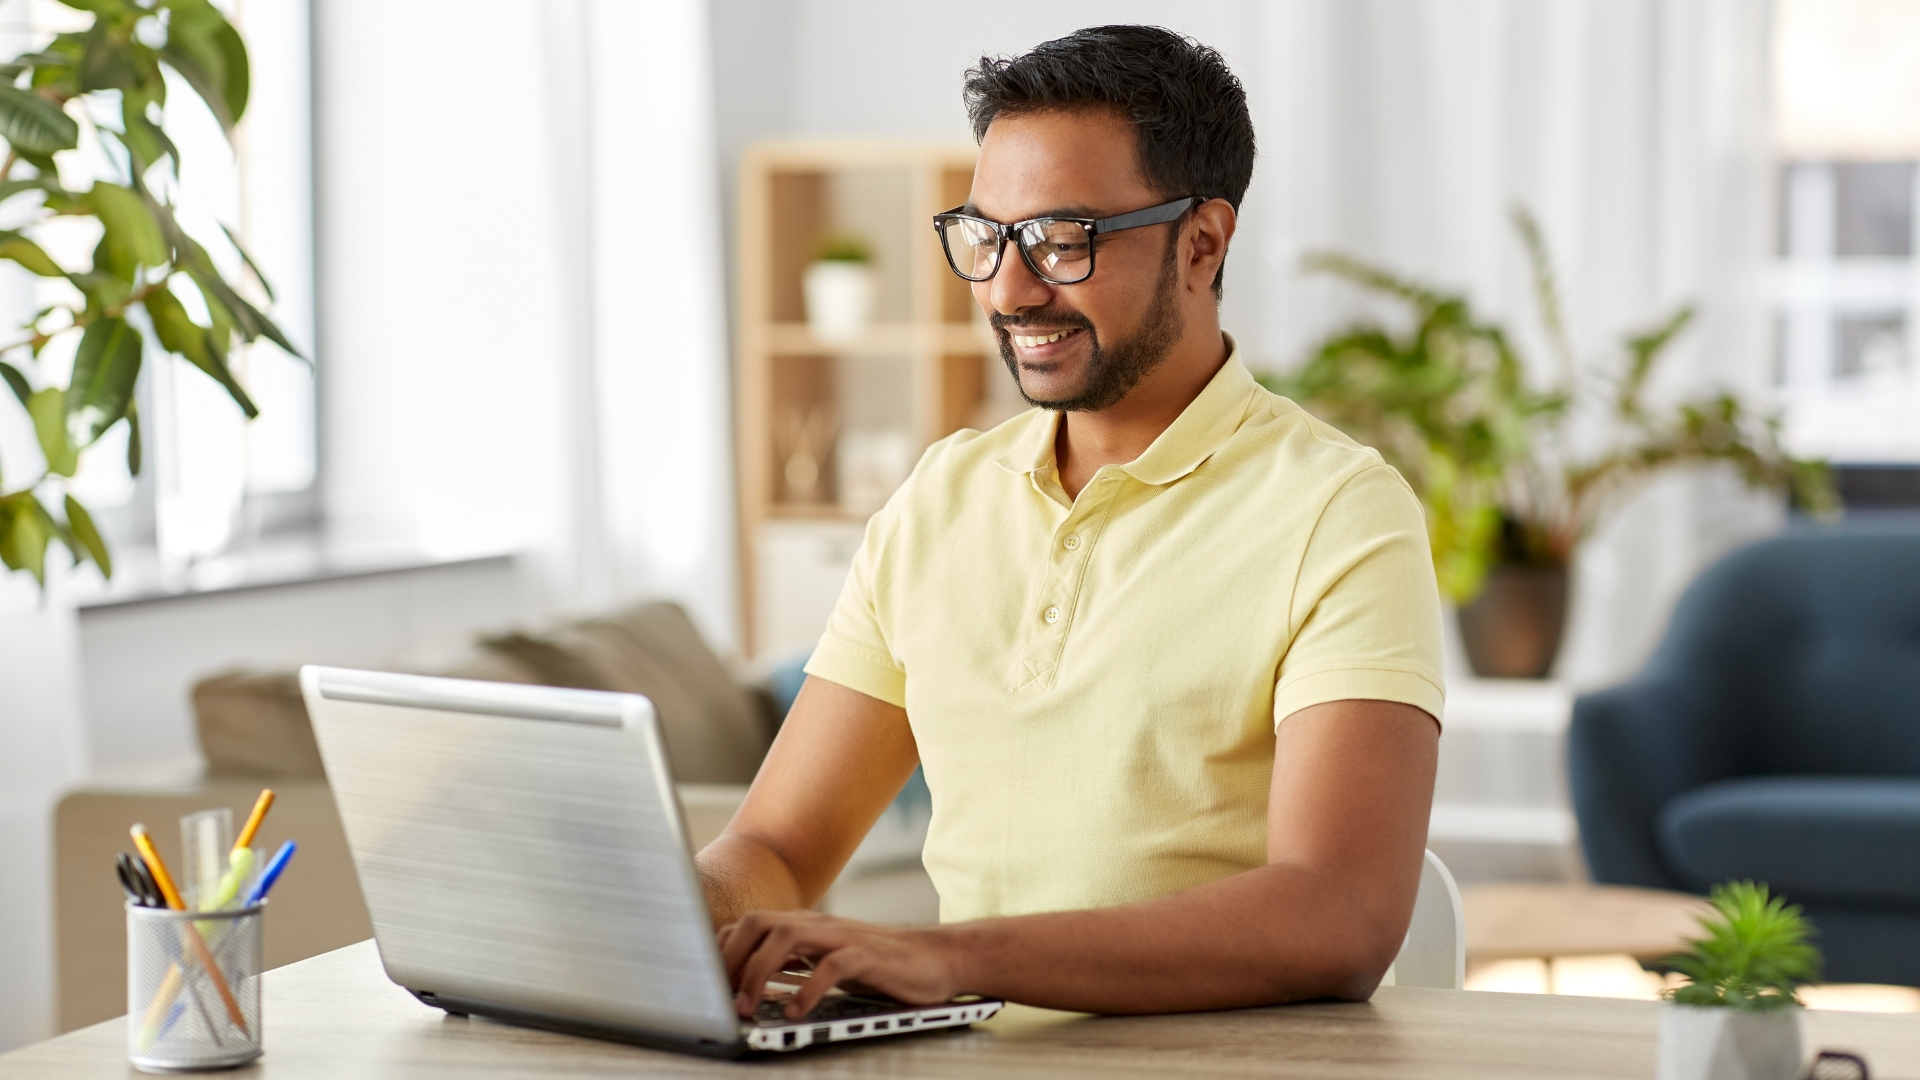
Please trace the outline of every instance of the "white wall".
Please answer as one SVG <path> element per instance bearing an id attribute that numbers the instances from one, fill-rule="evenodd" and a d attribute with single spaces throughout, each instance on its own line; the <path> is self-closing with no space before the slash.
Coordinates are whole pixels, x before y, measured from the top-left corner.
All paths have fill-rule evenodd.
<path id="1" fill-rule="evenodd" d="M 78 639 L 89 769 L 98 770 L 192 756 L 198 753 L 189 694 L 195 681 L 226 670 L 286 670 L 308 663 L 369 667 L 385 665 L 408 653 L 459 648 L 478 630 L 506 627 L 532 615 L 523 580 L 510 557 L 497 557 L 319 580 L 81 608 L 78 614 Z"/>

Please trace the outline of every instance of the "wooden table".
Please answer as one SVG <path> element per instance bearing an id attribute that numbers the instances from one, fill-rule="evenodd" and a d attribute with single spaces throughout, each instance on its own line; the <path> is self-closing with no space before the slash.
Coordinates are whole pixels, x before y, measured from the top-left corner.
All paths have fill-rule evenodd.
<path id="1" fill-rule="evenodd" d="M 236 1076 L 412 1078 L 684 1077 L 749 1076 L 769 1071 L 812 1078 L 1244 1077 L 1413 1078 L 1652 1078 L 1659 1010 L 1654 1003 L 1385 987 L 1368 1003 L 1325 1003 L 1213 1013 L 1129 1018 L 1080 1016 L 1014 1007 L 975 1029 L 833 1046 L 745 1062 L 715 1061 L 447 1016 L 416 1002 L 385 979 L 370 941 L 272 971 L 264 977 L 266 1057 Z M 1920 1017 L 1812 1012 L 1806 1022 L 1809 1045 L 1852 1048 L 1867 1054 L 1877 1080 L 1920 1079 Z M 0 1056 L 0 1079 L 127 1077 L 124 1020 L 114 1020 Z"/>

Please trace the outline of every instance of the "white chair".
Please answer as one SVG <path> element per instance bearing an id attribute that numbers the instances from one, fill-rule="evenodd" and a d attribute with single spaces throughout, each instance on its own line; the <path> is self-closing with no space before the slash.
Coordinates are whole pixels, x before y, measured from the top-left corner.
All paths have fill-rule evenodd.
<path id="1" fill-rule="evenodd" d="M 1454 879 L 1441 859 L 1430 850 L 1425 852 L 1424 864 L 1407 937 L 1399 954 L 1381 984 L 1452 989 L 1462 989 L 1464 985 L 1465 947 L 1463 905 Z"/>

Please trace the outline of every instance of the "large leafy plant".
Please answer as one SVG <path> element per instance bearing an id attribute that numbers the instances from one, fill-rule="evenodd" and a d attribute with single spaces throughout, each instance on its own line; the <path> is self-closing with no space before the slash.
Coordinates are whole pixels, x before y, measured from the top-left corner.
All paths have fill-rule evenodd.
<path id="1" fill-rule="evenodd" d="M 31 316 L 18 340 L 0 343 L 0 374 L 29 418 L 45 460 L 39 474 L 18 482 L 0 471 L 0 562 L 44 582 L 47 549 L 59 541 L 77 563 L 90 558 L 111 577 L 111 556 L 87 509 L 66 488 L 82 452 L 117 423 L 129 424 L 127 468 L 139 473 L 142 442 L 134 391 L 150 334 L 161 350 L 184 358 L 220 384 L 250 419 L 258 412 L 228 364 L 235 342 L 265 338 L 298 356 L 280 330 L 224 277 L 209 252 L 177 222 L 166 177 L 179 175 L 180 153 L 164 129 L 170 68 L 205 104 L 230 138 L 246 107 L 250 83 L 246 49 L 234 27 L 206 0 L 62 0 L 67 6 L 92 15 L 88 29 L 59 34 L 44 48 L 0 65 L 0 136 L 7 148 L 0 170 L 0 210 L 20 227 L 0 231 L 0 256 L 43 278 L 64 280 L 60 298 Z M 101 236 L 85 268 L 63 267 L 34 239 L 38 226 L 59 217 L 97 221 Z M 83 123 L 93 130 L 113 175 L 81 189 L 63 186 L 55 156 L 80 146 Z M 58 385 L 40 363 L 47 345 L 67 335 L 79 335 L 67 386 Z M 271 299 L 271 290 L 230 231 L 225 237 Z"/>
<path id="2" fill-rule="evenodd" d="M 1824 511 L 1836 502 L 1824 464 L 1795 459 L 1781 446 L 1778 423 L 1727 392 L 1663 408 L 1649 403 L 1646 388 L 1661 358 L 1694 317 L 1685 305 L 1641 331 L 1625 335 L 1617 352 L 1583 369 L 1567 339 L 1551 262 L 1532 216 L 1516 208 L 1513 221 L 1529 256 L 1540 317 L 1555 358 L 1549 379 L 1527 363 L 1505 328 L 1477 313 L 1469 300 L 1338 253 L 1309 254 L 1306 270 L 1338 276 L 1404 308 L 1409 318 L 1403 329 L 1368 320 L 1338 332 L 1316 346 L 1298 370 L 1261 380 L 1382 453 L 1409 481 L 1428 509 L 1431 546 L 1441 587 L 1458 602 L 1471 600 L 1492 568 L 1502 564 L 1565 567 L 1577 545 L 1620 500 L 1661 469 L 1689 463 L 1728 462 L 1752 485 L 1791 492 L 1807 507 Z M 1571 431 L 1577 417 L 1595 419 L 1604 436 L 1577 447 Z"/>
<path id="3" fill-rule="evenodd" d="M 1821 953 L 1809 942 L 1812 931 L 1800 908 L 1770 894 L 1766 886 L 1743 880 L 1715 886 L 1710 895 L 1713 913 L 1699 918 L 1704 937 L 1688 940 L 1689 951 L 1670 958 L 1668 963 L 1689 981 L 1668 993 L 1669 999 L 1684 1005 L 1719 1006 L 1758 1011 L 1778 1009 L 1799 1004 L 1796 988 L 1819 977 Z"/>

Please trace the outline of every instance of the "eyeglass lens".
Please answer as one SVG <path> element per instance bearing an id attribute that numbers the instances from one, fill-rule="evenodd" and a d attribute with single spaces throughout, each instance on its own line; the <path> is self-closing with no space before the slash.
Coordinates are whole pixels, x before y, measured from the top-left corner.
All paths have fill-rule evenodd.
<path id="1" fill-rule="evenodd" d="M 1057 284 L 1071 284 L 1085 279 L 1091 270 L 1090 237 L 1085 226 L 1077 222 L 1058 219 L 1041 219 L 1023 224 L 1013 238 L 1025 252 L 1030 263 L 1043 278 Z M 945 246 L 955 269 L 970 280 L 984 280 L 991 277 L 998 268 L 1002 247 L 997 230 L 978 220 L 956 218 L 947 220 L 942 230 Z"/>

